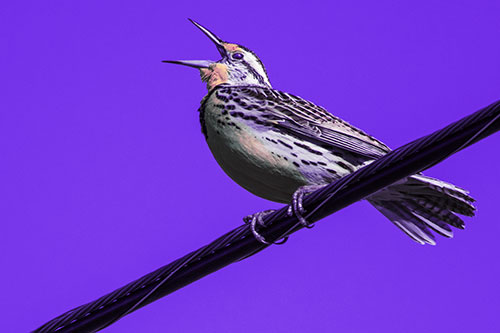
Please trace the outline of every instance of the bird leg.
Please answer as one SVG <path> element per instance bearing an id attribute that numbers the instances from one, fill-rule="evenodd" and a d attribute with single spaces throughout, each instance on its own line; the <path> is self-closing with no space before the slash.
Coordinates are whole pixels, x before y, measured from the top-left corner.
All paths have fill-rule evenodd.
<path id="1" fill-rule="evenodd" d="M 311 229 L 313 225 L 309 224 L 303 216 L 305 212 L 303 205 L 303 200 L 304 196 L 326 186 L 327 185 L 306 185 L 298 188 L 294 193 L 292 197 L 292 201 L 288 209 L 288 215 L 291 216 L 295 215 L 299 221 L 303 226 Z"/>
<path id="2" fill-rule="evenodd" d="M 302 226 L 312 229 L 313 225 L 309 224 L 303 216 L 305 212 L 303 205 L 303 200 L 304 196 L 326 186 L 327 185 L 306 185 L 300 187 L 296 190 L 292 196 L 292 201 L 288 208 L 287 212 L 289 216 L 295 215 L 299 221 Z M 270 243 L 256 230 L 258 224 L 261 227 L 265 227 L 263 219 L 266 216 L 276 211 L 274 210 L 266 210 L 249 215 L 243 218 L 244 222 L 250 225 L 250 228 L 255 238 L 260 242 L 267 245 L 276 244 L 283 244 L 289 237 L 284 237 L 282 241 Z"/>

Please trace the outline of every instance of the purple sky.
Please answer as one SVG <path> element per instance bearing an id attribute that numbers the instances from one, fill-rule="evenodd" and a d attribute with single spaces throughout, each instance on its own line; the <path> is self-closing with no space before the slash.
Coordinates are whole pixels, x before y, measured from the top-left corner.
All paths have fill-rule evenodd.
<path id="1" fill-rule="evenodd" d="M 0 103 L 0 219 L 2 226 L 0 247 L 1 287 L 0 313 L 2 332 L 23 332 L 31 330 L 65 311 L 99 297 L 207 243 L 242 223 L 243 215 L 280 206 L 256 197 L 236 185 L 216 164 L 200 131 L 197 108 L 206 91 L 196 70 L 159 62 L 163 59 L 219 59 L 214 45 L 185 18 L 190 17 L 209 27 L 223 39 L 244 45 L 255 51 L 266 65 L 273 87 L 307 98 L 372 134 L 394 148 L 448 124 L 500 98 L 500 1 L 485 1 L 411 2 L 393 1 L 338 1 L 330 5 L 308 0 L 307 5 L 265 1 L 185 1 L 185 6 L 167 1 L 12 1 L 1 4 L 0 16 L 3 49 L 0 55 L 1 96 Z M 291 237 L 285 246 L 277 246 L 209 276 L 120 320 L 105 332 L 498 332 L 500 307 L 500 254 L 498 206 L 500 134 L 496 134 L 425 172 L 468 189 L 477 200 L 478 214 L 474 219 L 466 218 L 467 230 L 456 232 L 453 240 L 439 237 L 437 247 L 421 246 L 413 242 L 366 202 L 358 203 Z"/>

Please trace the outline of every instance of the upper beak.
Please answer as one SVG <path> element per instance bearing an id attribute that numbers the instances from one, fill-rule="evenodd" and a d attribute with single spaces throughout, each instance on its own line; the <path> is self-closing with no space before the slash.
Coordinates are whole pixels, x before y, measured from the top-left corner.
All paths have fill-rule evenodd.
<path id="1" fill-rule="evenodd" d="M 227 55 L 226 49 L 225 49 L 223 44 L 224 42 L 213 33 L 193 20 L 189 19 L 190 23 L 191 22 L 197 27 L 208 37 L 212 40 L 216 46 L 218 50 L 222 57 L 226 57 Z M 170 63 L 183 65 L 196 68 L 208 68 L 214 61 L 202 60 L 165 60 L 161 62 Z"/>

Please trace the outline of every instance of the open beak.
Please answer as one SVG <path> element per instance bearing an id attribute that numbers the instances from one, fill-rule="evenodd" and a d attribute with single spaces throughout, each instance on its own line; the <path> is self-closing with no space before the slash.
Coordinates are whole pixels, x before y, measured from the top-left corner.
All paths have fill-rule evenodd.
<path id="1" fill-rule="evenodd" d="M 219 52 L 223 58 L 227 56 L 226 48 L 224 48 L 223 41 L 210 31 L 193 20 L 189 19 L 190 23 L 191 22 L 203 32 L 216 46 Z M 167 63 L 178 64 L 187 66 L 195 68 L 208 68 L 214 61 L 202 60 L 164 60 L 161 62 Z"/>

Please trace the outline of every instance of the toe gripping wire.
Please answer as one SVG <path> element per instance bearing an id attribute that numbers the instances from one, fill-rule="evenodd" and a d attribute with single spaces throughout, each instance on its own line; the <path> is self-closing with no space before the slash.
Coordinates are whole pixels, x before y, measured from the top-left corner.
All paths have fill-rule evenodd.
<path id="1" fill-rule="evenodd" d="M 250 223 L 244 224 L 220 237 L 211 243 L 94 301 L 75 308 L 57 317 L 38 328 L 33 332 L 73 332 L 77 331 L 94 332 L 109 326 L 124 316 L 209 274 L 260 251 L 273 244 L 284 242 L 290 234 L 306 226 L 296 214 L 289 215 L 287 206 L 275 211 L 260 212 L 260 217 L 253 215 Z M 440 130 L 400 147 L 368 165 L 332 183 L 305 196 L 303 201 L 304 217 L 308 223 L 313 223 L 403 178 L 424 170 L 448 157 L 458 151 L 500 130 L 500 100 Z"/>
<path id="2" fill-rule="evenodd" d="M 267 210 L 253 214 L 244 218 L 245 223 L 250 224 L 250 229 L 255 238 L 260 242 L 267 245 L 282 245 L 288 240 L 288 236 L 293 230 L 301 225 L 301 226 L 309 229 L 314 227 L 314 224 L 309 223 L 303 215 L 306 212 L 303 206 L 303 200 L 306 194 L 311 193 L 326 186 L 327 185 L 305 185 L 296 190 L 293 195 L 291 204 L 287 208 L 287 215 L 290 217 L 295 216 L 298 222 L 292 226 L 276 240 L 271 242 L 267 241 L 257 230 L 257 226 L 262 227 L 266 227 L 266 224 L 263 218 L 275 212 L 275 210 Z M 273 220 L 271 217 L 270 224 Z"/>
<path id="3" fill-rule="evenodd" d="M 251 232 L 256 239 L 260 242 L 266 245 L 281 245 L 285 243 L 288 239 L 288 235 L 283 235 L 277 240 L 270 242 L 265 239 L 257 230 L 257 224 L 261 227 L 265 227 L 266 226 L 264 222 L 263 217 L 267 215 L 275 212 L 275 210 L 268 210 L 259 212 L 252 215 L 249 223 Z"/>

